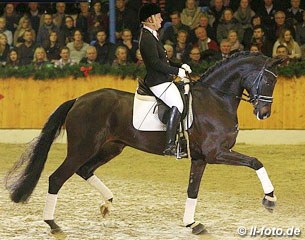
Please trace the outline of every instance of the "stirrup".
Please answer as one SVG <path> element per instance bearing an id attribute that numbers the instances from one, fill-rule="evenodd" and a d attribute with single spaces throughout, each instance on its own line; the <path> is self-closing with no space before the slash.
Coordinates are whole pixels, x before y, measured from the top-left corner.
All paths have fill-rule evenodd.
<path id="1" fill-rule="evenodd" d="M 164 155 L 169 156 L 176 156 L 177 152 L 177 149 L 175 144 L 171 145 L 167 145 L 164 151 L 163 152 Z"/>

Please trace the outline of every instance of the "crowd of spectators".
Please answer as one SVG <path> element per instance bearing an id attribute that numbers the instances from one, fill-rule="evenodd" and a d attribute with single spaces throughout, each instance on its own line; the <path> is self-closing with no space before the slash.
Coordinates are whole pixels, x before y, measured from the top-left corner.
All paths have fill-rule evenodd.
<path id="1" fill-rule="evenodd" d="M 150 2 L 159 4 L 164 22 L 158 36 L 167 52 L 168 58 L 171 65 L 176 66 L 187 63 L 193 66 L 208 62 L 221 60 L 226 58 L 235 52 L 245 50 L 260 52 L 270 57 L 289 57 L 289 62 L 305 60 L 305 1 L 297 0 L 181 0 L 116 0 L 116 43 L 109 42 L 109 4 L 107 0 L 95 0 L 90 2 L 70 3 L 57 2 L 51 3 L 0 3 L 0 64 L 4 67 L 15 67 L 32 64 L 36 68 L 50 64 L 58 68 L 62 68 L 67 65 L 97 63 L 118 66 L 133 63 L 143 66 L 143 61 L 138 46 L 141 24 L 138 20 L 137 13 L 142 4 Z"/>

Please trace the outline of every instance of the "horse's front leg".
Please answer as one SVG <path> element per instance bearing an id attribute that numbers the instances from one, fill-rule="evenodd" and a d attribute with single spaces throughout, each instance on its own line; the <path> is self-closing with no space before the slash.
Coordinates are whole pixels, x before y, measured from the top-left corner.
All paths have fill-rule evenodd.
<path id="1" fill-rule="evenodd" d="M 185 210 L 183 220 L 185 226 L 191 228 L 193 234 L 199 234 L 205 231 L 203 224 L 194 220 L 195 211 L 197 202 L 197 198 L 199 190 L 201 179 L 206 166 L 206 162 L 202 160 L 193 160 L 192 158 L 190 172 L 189 183 L 187 192 L 188 196 L 187 201 L 186 199 Z"/>
<path id="2" fill-rule="evenodd" d="M 215 159 L 208 160 L 208 163 L 224 164 L 240 166 L 246 166 L 251 168 L 255 170 L 260 181 L 262 185 L 263 189 L 265 195 L 262 201 L 262 203 L 267 210 L 271 211 L 274 209 L 276 200 L 277 200 L 275 195 L 274 194 L 274 188 L 265 169 L 263 165 L 259 160 L 254 157 L 252 157 L 230 150 L 223 150 L 217 154 Z"/>

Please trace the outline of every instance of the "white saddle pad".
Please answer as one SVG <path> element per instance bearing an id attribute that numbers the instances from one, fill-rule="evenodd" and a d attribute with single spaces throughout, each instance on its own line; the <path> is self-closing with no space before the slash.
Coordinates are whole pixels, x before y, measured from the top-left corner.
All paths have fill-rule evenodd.
<path id="1" fill-rule="evenodd" d="M 166 125 L 161 122 L 158 117 L 158 109 L 156 106 L 157 102 L 155 97 L 153 96 L 144 96 L 136 93 L 135 94 L 134 100 L 133 111 L 133 125 L 135 129 L 143 131 L 166 131 Z M 184 127 L 185 130 L 191 127 L 193 121 L 192 104 L 192 97 L 190 93 L 189 108 L 188 121 L 186 117 L 183 121 Z"/>

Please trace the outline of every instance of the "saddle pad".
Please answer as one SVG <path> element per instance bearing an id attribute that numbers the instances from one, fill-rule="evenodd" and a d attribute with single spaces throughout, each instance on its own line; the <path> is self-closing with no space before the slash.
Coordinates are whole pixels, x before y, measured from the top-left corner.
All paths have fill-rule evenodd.
<path id="1" fill-rule="evenodd" d="M 153 96 L 147 96 L 141 95 L 136 92 L 134 97 L 133 114 L 133 125 L 135 129 L 143 131 L 166 131 L 166 125 L 161 122 L 158 117 L 158 109 L 156 106 L 157 102 L 155 97 Z M 192 97 L 190 94 L 189 105 L 188 122 L 186 117 L 183 121 L 185 131 L 186 130 L 191 127 L 193 121 L 192 104 Z"/>

